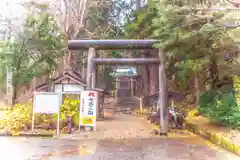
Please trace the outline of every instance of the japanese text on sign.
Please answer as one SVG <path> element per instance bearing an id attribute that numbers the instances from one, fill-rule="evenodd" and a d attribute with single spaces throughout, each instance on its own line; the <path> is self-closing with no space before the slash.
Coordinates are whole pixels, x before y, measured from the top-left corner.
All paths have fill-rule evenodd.
<path id="1" fill-rule="evenodd" d="M 85 106 L 84 98 L 82 98 L 81 103 L 81 112 L 84 113 L 84 104 Z"/>
<path id="2" fill-rule="evenodd" d="M 89 92 L 88 96 L 89 96 L 88 110 L 88 115 L 91 115 L 92 117 L 93 113 L 93 102 L 94 92 Z"/>

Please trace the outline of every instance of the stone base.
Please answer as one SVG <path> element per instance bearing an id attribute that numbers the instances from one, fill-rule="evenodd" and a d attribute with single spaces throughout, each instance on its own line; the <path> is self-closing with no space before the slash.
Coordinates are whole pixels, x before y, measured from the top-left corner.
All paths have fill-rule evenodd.
<path id="1" fill-rule="evenodd" d="M 90 126 L 80 126 L 80 131 L 88 132 L 93 131 L 95 132 L 96 131 L 96 127 Z"/>

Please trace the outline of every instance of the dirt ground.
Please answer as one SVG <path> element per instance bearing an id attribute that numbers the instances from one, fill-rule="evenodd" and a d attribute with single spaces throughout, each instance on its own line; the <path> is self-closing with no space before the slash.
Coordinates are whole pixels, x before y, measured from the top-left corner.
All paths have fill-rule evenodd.
<path id="1" fill-rule="evenodd" d="M 152 135 L 153 130 L 157 128 L 148 122 L 147 121 L 144 117 L 137 117 L 131 114 L 126 114 L 118 111 L 119 107 L 118 108 L 114 108 L 110 106 L 108 106 L 104 111 L 104 120 L 100 121 L 97 121 L 97 127 L 96 132 L 75 131 L 73 134 L 69 135 L 65 135 L 57 136 L 59 138 L 66 139 L 70 138 L 71 139 L 95 139 L 99 140 L 118 139 L 138 139 L 153 138 L 157 136 L 153 134 Z M 187 131 L 183 130 L 172 130 L 169 136 L 177 136 L 186 137 L 193 134 Z"/>
<path id="2" fill-rule="evenodd" d="M 114 139 L 141 138 L 150 138 L 154 136 L 151 134 L 152 126 L 142 118 L 138 118 L 134 116 L 130 115 L 127 115 L 119 113 L 114 113 L 110 110 L 106 110 L 104 113 L 104 120 L 100 121 L 97 121 L 97 128 L 96 132 L 92 132 L 78 131 L 75 132 L 71 135 L 65 135 L 61 138 L 68 138 L 70 137 L 74 139 L 83 139 L 81 138 L 96 139 L 100 140 L 103 139 Z"/>

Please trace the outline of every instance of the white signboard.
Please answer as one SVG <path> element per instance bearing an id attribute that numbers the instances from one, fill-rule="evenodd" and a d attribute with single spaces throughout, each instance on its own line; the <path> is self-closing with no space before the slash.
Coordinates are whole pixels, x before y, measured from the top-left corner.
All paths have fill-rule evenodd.
<path id="1" fill-rule="evenodd" d="M 80 107 L 80 116 L 79 127 L 82 126 L 96 126 L 96 111 L 98 103 L 98 92 L 94 91 L 83 91 L 81 92 Z"/>
<path id="2" fill-rule="evenodd" d="M 34 107 L 33 109 L 34 113 L 45 113 L 50 114 L 59 113 L 59 111 L 61 103 L 61 94 L 46 92 L 45 91 L 43 95 L 42 93 L 44 92 L 37 93 L 37 91 L 34 95 Z"/>
<path id="3" fill-rule="evenodd" d="M 38 113 L 55 114 L 53 113 L 58 114 L 57 127 L 57 134 L 59 134 L 59 130 L 60 116 L 60 108 L 62 101 L 62 96 L 60 93 L 50 92 L 35 92 L 34 95 L 33 111 L 32 120 L 32 131 L 34 131 L 34 122 L 35 118 L 34 117 L 34 113 Z"/>

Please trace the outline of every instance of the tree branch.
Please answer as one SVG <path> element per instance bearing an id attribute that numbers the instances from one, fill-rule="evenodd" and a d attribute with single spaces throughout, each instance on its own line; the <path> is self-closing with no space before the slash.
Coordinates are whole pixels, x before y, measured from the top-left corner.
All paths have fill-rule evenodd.
<path id="1" fill-rule="evenodd" d="M 240 1 L 238 0 L 232 0 L 234 1 L 227 0 L 228 2 L 232 4 L 236 7 L 239 8 L 240 6 Z"/>

